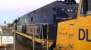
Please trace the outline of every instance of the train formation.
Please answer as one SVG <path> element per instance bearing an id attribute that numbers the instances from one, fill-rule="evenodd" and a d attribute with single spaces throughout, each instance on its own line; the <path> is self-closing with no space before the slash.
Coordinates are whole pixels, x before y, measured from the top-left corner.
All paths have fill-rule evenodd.
<path id="1" fill-rule="evenodd" d="M 78 4 L 74 1 L 76 0 L 72 0 L 70 1 L 66 0 L 64 1 L 54 1 L 54 2 L 47 5 L 38 9 L 28 13 L 20 17 L 13 22 L 11 27 L 14 27 L 14 30 L 17 32 L 23 33 L 30 36 L 35 37 L 39 39 L 45 40 L 44 41 L 44 43 L 48 43 L 47 42 L 47 40 L 52 41 L 52 43 L 51 47 L 47 48 L 50 50 L 54 50 L 53 49 L 56 45 L 57 31 L 57 26 L 58 22 L 69 21 L 67 20 L 75 19 L 77 14 L 77 6 Z M 25 44 L 23 45 L 31 46 L 32 50 L 33 48 L 33 44 L 35 45 L 34 49 L 36 50 L 40 50 L 40 48 L 43 50 L 47 47 L 44 47 L 44 49 L 43 49 L 43 45 L 44 45 L 46 44 L 41 45 L 43 44 L 41 44 L 37 42 L 35 42 L 33 43 L 33 40 L 29 40 L 29 39 L 20 35 L 16 34 L 16 40 L 19 41 L 19 42 Z"/>

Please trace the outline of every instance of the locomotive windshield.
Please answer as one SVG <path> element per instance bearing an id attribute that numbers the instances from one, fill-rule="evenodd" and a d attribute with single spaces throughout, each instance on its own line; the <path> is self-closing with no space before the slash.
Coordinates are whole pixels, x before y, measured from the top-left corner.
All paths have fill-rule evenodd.
<path id="1" fill-rule="evenodd" d="M 63 21 L 76 18 L 77 13 L 76 15 L 77 11 L 77 4 L 75 0 L 66 0 L 62 3 L 62 7 L 56 7 L 52 9 L 57 13 L 53 15 L 55 17 L 53 18 L 57 20 L 57 22 L 61 20 L 62 21 Z M 54 19 L 54 21 L 55 21 L 55 20 Z"/>
<path id="2" fill-rule="evenodd" d="M 76 1 L 74 0 L 65 0 L 65 3 L 68 4 L 76 4 Z"/>
<path id="3" fill-rule="evenodd" d="M 82 3 L 81 10 L 81 14 L 86 15 L 87 15 L 91 14 L 91 0 L 83 0 Z"/>

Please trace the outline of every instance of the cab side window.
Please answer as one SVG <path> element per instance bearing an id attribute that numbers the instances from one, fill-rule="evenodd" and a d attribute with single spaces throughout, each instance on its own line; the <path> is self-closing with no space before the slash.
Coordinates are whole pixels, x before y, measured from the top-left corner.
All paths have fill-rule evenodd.
<path id="1" fill-rule="evenodd" d="M 81 10 L 81 14 L 84 15 L 90 15 L 91 13 L 91 0 L 84 0 L 82 1 Z"/>

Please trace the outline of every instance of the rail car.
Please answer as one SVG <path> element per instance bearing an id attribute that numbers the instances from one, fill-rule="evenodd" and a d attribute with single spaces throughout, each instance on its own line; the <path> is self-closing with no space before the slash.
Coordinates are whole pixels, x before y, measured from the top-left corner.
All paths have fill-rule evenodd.
<path id="1" fill-rule="evenodd" d="M 15 25 L 16 35 L 16 39 L 20 42 L 25 43 L 23 44 L 30 46 L 28 45 L 33 45 L 31 46 L 35 48 L 32 48 L 36 50 L 41 50 L 39 49 L 44 50 L 44 49 L 47 50 L 53 50 L 54 47 L 55 49 L 56 43 L 57 38 L 56 40 L 57 36 L 57 24 L 60 22 L 62 22 L 70 20 L 75 19 L 77 14 L 77 4 L 76 2 L 72 0 L 73 1 L 64 0 L 66 1 L 56 1 L 52 3 L 50 3 L 50 4 L 38 9 L 33 11 L 34 12 L 27 13 L 29 14 L 24 15 L 16 20 L 15 20 L 13 24 Z M 50 42 L 48 46 L 47 43 L 47 42 Z M 29 40 L 30 39 L 32 40 Z"/>

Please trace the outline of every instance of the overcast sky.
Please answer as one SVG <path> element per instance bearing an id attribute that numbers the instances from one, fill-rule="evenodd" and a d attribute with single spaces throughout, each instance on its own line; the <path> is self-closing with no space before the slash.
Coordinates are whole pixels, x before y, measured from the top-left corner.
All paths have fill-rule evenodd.
<path id="1" fill-rule="evenodd" d="M 4 25 L 4 21 L 8 21 L 5 23 L 12 23 L 12 21 L 13 21 L 20 16 L 21 16 L 29 12 L 39 8 L 52 2 L 56 0 L 0 0 L 0 25 Z M 77 1 L 78 3 L 78 0 Z"/>

